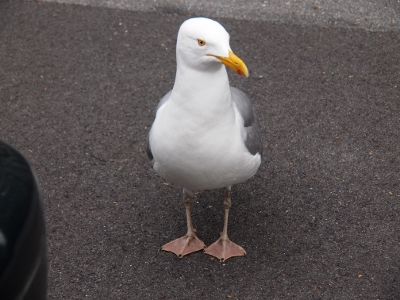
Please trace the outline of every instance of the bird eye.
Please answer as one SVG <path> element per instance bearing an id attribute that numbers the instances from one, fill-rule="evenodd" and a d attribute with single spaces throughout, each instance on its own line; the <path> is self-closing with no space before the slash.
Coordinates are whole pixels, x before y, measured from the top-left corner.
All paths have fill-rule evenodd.
<path id="1" fill-rule="evenodd" d="M 207 45 L 205 44 L 207 43 L 203 40 L 199 38 L 197 41 L 198 41 L 198 45 L 201 46 Z"/>

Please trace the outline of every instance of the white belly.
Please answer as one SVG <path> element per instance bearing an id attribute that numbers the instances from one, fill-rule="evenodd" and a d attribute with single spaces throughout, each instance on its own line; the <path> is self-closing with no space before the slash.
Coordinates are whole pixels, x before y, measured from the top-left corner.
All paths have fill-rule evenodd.
<path id="1" fill-rule="evenodd" d="M 176 117 L 172 117 L 175 112 L 170 109 L 160 109 L 151 130 L 150 139 L 150 145 L 154 160 L 154 168 L 158 174 L 168 181 L 192 191 L 221 188 L 245 181 L 255 174 L 261 162 L 261 156 L 257 154 L 253 156 L 247 150 L 244 144 L 245 132 L 242 119 L 237 117 L 237 113 L 232 113 L 232 117 L 224 116 L 223 121 L 217 120 L 211 123 L 191 117 L 184 117 L 176 110 Z"/>

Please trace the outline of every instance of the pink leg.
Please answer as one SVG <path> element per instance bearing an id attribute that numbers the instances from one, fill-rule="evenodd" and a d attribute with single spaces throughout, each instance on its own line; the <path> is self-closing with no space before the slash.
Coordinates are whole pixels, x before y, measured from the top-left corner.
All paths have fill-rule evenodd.
<path id="1" fill-rule="evenodd" d="M 186 235 L 182 237 L 172 241 L 162 246 L 161 250 L 172 252 L 176 254 L 177 256 L 181 258 L 186 255 L 198 251 L 202 250 L 207 246 L 195 235 L 195 230 L 192 225 L 190 206 L 191 196 L 184 190 L 183 200 L 186 209 L 187 223 L 188 230 Z"/>
<path id="2" fill-rule="evenodd" d="M 227 231 L 228 225 L 229 211 L 231 204 L 230 187 L 227 187 L 223 203 L 224 208 L 225 212 L 224 225 L 223 231 L 219 239 L 214 243 L 205 249 L 205 253 L 217 257 L 222 263 L 226 260 L 231 257 L 238 256 L 242 256 L 246 255 L 246 251 L 240 246 L 230 241 L 228 237 Z"/>

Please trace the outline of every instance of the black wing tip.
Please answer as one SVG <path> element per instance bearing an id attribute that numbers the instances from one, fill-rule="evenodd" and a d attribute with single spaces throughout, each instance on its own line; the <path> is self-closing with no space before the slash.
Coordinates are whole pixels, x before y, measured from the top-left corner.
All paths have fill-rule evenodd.
<path id="1" fill-rule="evenodd" d="M 152 160 L 153 160 L 154 157 L 153 157 L 149 143 L 148 143 L 146 148 L 146 152 L 149 159 Z"/>
<path id="2" fill-rule="evenodd" d="M 151 150 L 150 141 L 150 132 L 147 137 L 147 141 L 146 150 L 147 155 L 150 160 L 154 160 L 152 159 L 154 158 Z"/>

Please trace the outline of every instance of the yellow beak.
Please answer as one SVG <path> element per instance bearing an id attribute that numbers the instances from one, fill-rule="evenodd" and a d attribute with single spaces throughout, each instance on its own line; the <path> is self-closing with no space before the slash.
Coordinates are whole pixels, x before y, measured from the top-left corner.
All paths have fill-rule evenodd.
<path id="1" fill-rule="evenodd" d="M 213 56 L 217 58 L 221 61 L 221 63 L 229 67 L 239 74 L 240 75 L 245 76 L 246 78 L 250 75 L 249 74 L 247 67 L 243 61 L 230 50 L 229 51 L 229 57 L 224 57 L 211 54 L 206 54 L 209 56 Z"/>

